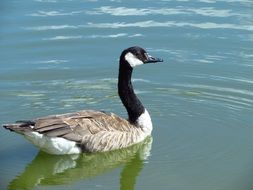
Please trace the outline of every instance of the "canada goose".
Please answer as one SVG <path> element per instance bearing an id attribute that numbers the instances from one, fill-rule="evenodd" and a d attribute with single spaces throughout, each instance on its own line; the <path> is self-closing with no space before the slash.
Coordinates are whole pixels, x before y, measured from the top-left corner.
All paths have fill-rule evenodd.
<path id="1" fill-rule="evenodd" d="M 14 124 L 10 124 L 4 125 L 5 128 L 23 135 L 36 146 L 47 153 L 56 154 L 77 154 L 83 152 L 103 152 L 127 147 L 142 141 L 151 134 L 152 128 L 152 122 L 149 114 L 135 94 L 132 86 L 131 79 L 133 68 L 136 66 L 148 63 L 162 62 L 162 59 L 151 57 L 142 47 L 130 47 L 122 52 L 119 63 L 118 88 L 118 93 L 121 100 L 127 111 L 129 118 L 126 120 L 112 113 L 107 113 L 99 111 L 87 110 L 77 111 L 79 112 L 57 115 L 53 115 L 29 121 L 18 121 Z"/>

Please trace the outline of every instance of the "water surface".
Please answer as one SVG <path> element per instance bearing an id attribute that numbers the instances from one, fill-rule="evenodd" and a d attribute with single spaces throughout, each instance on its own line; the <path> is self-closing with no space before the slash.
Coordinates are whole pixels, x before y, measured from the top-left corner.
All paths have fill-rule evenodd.
<path id="1" fill-rule="evenodd" d="M 87 156 L 52 156 L 41 152 L 22 137 L 1 129 L 0 161 L 0 189 L 125 189 L 146 189 L 247 190 L 253 189 L 253 74 L 253 2 L 249 0 L 175 0 L 162 0 L 154 1 L 146 0 L 132 1 L 110 0 L 37 0 L 29 1 L 5 0 L 0 3 L 0 57 L 0 123 L 7 123 L 22 119 L 30 119 L 51 114 L 70 112 L 82 109 L 93 109 L 113 112 L 125 118 L 126 113 L 117 95 L 118 58 L 122 50 L 130 46 L 137 45 L 144 47 L 153 55 L 164 58 L 165 62 L 157 65 L 146 65 L 135 69 L 133 83 L 137 93 L 151 114 L 154 126 L 152 148 L 139 145 L 123 151 Z"/>

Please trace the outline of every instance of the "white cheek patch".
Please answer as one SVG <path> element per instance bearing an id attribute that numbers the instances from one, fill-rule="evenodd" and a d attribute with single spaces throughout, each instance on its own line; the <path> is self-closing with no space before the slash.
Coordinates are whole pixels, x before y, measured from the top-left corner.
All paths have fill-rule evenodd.
<path id="1" fill-rule="evenodd" d="M 125 55 L 125 60 L 129 63 L 131 67 L 133 67 L 144 64 L 143 62 L 130 52 Z"/>

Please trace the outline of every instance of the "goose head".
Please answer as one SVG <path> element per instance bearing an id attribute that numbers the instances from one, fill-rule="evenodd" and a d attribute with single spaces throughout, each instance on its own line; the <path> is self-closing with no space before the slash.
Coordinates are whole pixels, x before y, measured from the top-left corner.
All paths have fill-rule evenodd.
<path id="1" fill-rule="evenodd" d="M 146 64 L 148 63 L 152 63 L 163 62 L 163 60 L 159 58 L 154 57 L 147 53 L 143 48 L 137 46 L 133 46 L 135 47 L 131 47 L 126 49 L 122 52 L 120 59 L 120 62 L 126 62 L 130 65 L 129 66 L 133 68 L 134 67 L 140 65 Z"/>

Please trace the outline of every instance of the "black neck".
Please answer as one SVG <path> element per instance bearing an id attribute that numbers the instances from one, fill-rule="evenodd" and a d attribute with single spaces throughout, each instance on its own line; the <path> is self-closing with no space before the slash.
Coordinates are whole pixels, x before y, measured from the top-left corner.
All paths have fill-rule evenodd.
<path id="1" fill-rule="evenodd" d="M 131 81 L 131 79 L 133 68 L 125 61 L 126 60 L 121 58 L 120 61 L 119 71 L 118 82 L 118 93 L 122 102 L 124 105 L 128 113 L 129 119 L 129 120 L 131 123 L 135 123 L 138 118 L 144 111 L 145 110 L 143 105 L 134 92 L 133 87 Z"/>

